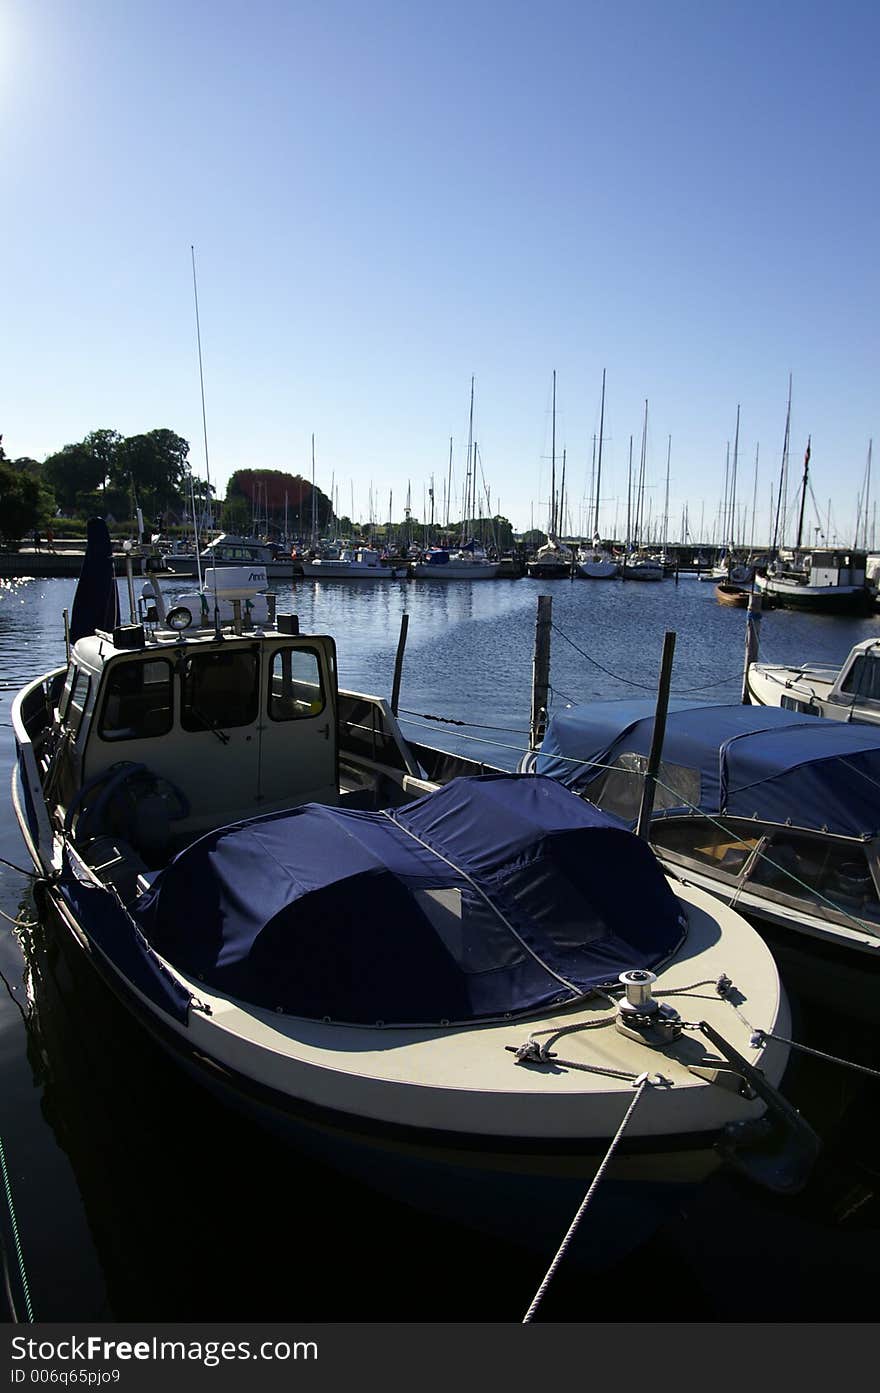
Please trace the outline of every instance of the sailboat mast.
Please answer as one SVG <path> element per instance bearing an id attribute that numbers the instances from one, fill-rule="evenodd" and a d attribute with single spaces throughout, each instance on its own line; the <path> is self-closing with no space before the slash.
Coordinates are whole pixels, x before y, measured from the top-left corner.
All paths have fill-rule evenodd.
<path id="1" fill-rule="evenodd" d="M 471 502 L 471 471 L 473 435 L 474 377 L 472 374 L 470 400 L 467 458 L 467 468 L 464 494 L 460 541 L 462 545 L 467 541 L 466 531 L 467 525 L 467 517 Z"/>
<path id="2" fill-rule="evenodd" d="M 805 454 L 801 501 L 799 516 L 796 546 L 796 550 L 800 550 L 801 546 L 804 514 L 808 477 L 809 463 L 811 451 L 811 438 L 809 435 Z"/>
<path id="3" fill-rule="evenodd" d="M 632 541 L 631 523 L 632 503 L 632 463 L 633 437 L 631 434 L 629 442 L 628 488 L 627 497 L 627 534 L 625 551 L 625 555 L 629 554 Z"/>
<path id="4" fill-rule="evenodd" d="M 787 478 L 787 472 L 790 443 L 790 423 L 792 388 L 792 375 L 790 374 L 789 381 L 788 400 L 780 476 L 779 489 L 777 495 L 776 512 L 772 542 L 772 552 L 775 557 L 779 546 L 784 546 L 785 513 L 784 513 Z M 781 518 L 782 534 L 780 534 L 780 516 Z"/>
<path id="5" fill-rule="evenodd" d="M 561 485 L 560 492 L 559 527 L 560 531 L 564 532 L 565 526 L 565 514 L 564 510 L 565 494 L 565 481 L 566 451 L 564 447 L 563 454 Z"/>
<path id="6" fill-rule="evenodd" d="M 444 511 L 444 526 L 447 530 L 449 526 L 449 511 L 451 495 L 452 473 L 453 447 L 453 437 L 450 437 L 449 444 L 448 481 L 446 492 Z"/>
<path id="7" fill-rule="evenodd" d="M 593 537 L 599 537 L 599 516 L 601 481 L 602 449 L 604 421 L 605 389 L 606 369 L 603 370 L 598 449 L 598 454 L 595 484 L 594 516 L 593 523 Z"/>
<path id="8" fill-rule="evenodd" d="M 738 447 L 740 420 L 740 403 L 737 408 L 732 476 L 731 481 L 730 520 L 729 536 L 731 553 L 734 549 L 736 544 L 736 489 L 738 458 Z"/>
<path id="9" fill-rule="evenodd" d="M 641 530 L 644 494 L 645 475 L 648 402 L 646 398 L 643 425 L 640 460 L 639 479 L 636 509 L 635 540 L 637 545 L 641 545 Z"/>
<path id="10" fill-rule="evenodd" d="M 312 486 L 312 541 L 314 545 L 317 540 L 317 510 L 315 476 L 315 436 L 312 432 L 311 439 Z"/>
<path id="11" fill-rule="evenodd" d="M 668 439 L 666 478 L 665 492 L 662 546 L 663 544 L 664 554 L 668 546 L 668 520 L 669 498 L 670 471 L 671 453 L 671 434 Z"/>

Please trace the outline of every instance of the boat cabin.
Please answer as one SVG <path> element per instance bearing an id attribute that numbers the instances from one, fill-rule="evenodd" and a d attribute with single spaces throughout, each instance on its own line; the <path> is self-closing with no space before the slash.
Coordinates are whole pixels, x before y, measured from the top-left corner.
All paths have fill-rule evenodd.
<path id="1" fill-rule="evenodd" d="M 79 641 L 73 649 L 57 707 L 59 729 L 67 735 L 70 786 L 98 787 L 119 764 L 136 765 L 182 794 L 174 832 L 189 837 L 215 825 L 308 801 L 335 803 L 339 799 L 335 645 L 328 636 L 277 636 L 269 642 L 246 635 L 200 636 L 190 639 L 160 635 L 134 649 L 117 648 L 111 637 L 99 634 Z"/>
<path id="2" fill-rule="evenodd" d="M 835 586 L 860 586 L 866 583 L 866 553 L 837 550 L 813 550 L 805 557 L 804 567 L 808 575 L 810 585 L 818 587 Z"/>

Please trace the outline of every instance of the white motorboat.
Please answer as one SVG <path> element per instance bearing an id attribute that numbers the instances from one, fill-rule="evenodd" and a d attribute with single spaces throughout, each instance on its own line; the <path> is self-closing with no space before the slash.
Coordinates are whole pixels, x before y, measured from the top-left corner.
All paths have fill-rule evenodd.
<path id="1" fill-rule="evenodd" d="M 880 723 L 880 640 L 867 639 L 855 644 L 841 667 L 811 661 L 796 666 L 754 661 L 749 664 L 747 671 L 747 689 L 750 700 L 757 705 L 781 707 L 788 710 L 843 721 Z"/>
<path id="2" fill-rule="evenodd" d="M 197 575 L 199 563 L 203 574 L 212 568 L 250 566 L 257 565 L 265 567 L 268 579 L 291 579 L 294 574 L 294 564 L 291 556 L 283 554 L 277 547 L 258 538 L 225 534 L 221 534 L 200 551 L 198 564 L 194 553 L 166 553 L 164 559 L 166 569 L 173 574 L 191 577 Z"/>
<path id="3" fill-rule="evenodd" d="M 317 556 L 312 559 L 304 559 L 301 563 L 304 578 L 359 580 L 406 579 L 409 573 L 409 564 L 405 561 L 391 562 L 383 559 L 378 551 L 365 547 L 343 549 L 338 557 Z"/>
<path id="4" fill-rule="evenodd" d="M 519 1234 L 525 1205 L 532 1237 L 560 1234 L 639 1092 L 605 1196 L 615 1242 L 635 1242 L 659 1193 L 671 1204 L 726 1158 L 780 1191 L 800 1186 L 811 1162 L 816 1139 L 777 1091 L 789 1057 L 787 1000 L 772 955 L 740 916 L 701 890 L 669 883 L 647 846 L 552 780 L 499 773 L 440 784 L 428 779 L 384 699 L 338 689 L 335 642 L 328 634 L 300 633 L 296 617 L 245 605 L 230 583 L 168 609 L 157 587 L 133 622 L 120 624 L 106 528 L 90 525 L 90 545 L 71 625 L 68 663 L 23 687 L 11 711 L 19 759 L 13 777 L 13 806 L 44 897 L 65 931 L 136 1018 L 203 1084 L 346 1169 L 417 1204 Z M 780 1143 L 769 1165 L 767 1127 Z"/>

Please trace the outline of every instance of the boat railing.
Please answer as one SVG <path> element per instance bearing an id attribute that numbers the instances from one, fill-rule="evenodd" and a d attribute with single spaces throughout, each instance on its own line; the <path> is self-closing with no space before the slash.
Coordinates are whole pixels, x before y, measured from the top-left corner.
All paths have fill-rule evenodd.
<path id="1" fill-rule="evenodd" d="M 397 777 L 420 780 L 426 777 L 412 748 L 404 736 L 389 704 L 385 699 L 365 694 L 339 690 L 339 756 L 362 766 L 376 766 Z"/>

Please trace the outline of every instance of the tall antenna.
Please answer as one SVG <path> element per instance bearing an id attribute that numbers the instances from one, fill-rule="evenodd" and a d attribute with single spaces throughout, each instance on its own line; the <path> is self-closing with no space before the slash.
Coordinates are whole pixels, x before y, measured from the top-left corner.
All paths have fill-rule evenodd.
<path id="1" fill-rule="evenodd" d="M 552 380 L 552 426 L 551 449 L 551 491 L 550 524 L 550 537 L 552 541 L 556 541 L 557 522 L 557 508 L 555 470 L 555 439 L 556 417 L 556 371 L 554 368 Z"/>
<path id="2" fill-rule="evenodd" d="M 204 443 L 207 488 L 208 498 L 208 522 L 209 528 L 213 529 L 213 513 L 212 508 L 208 445 L 202 353 L 200 330 L 200 324 L 194 247 L 191 243 L 191 252 L 198 351 Z"/>

